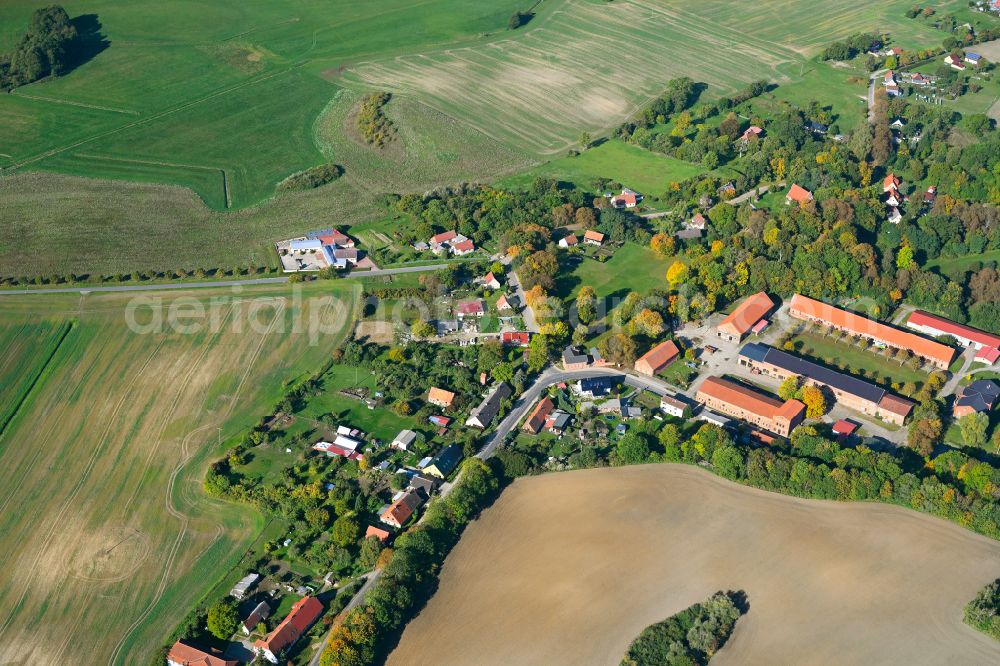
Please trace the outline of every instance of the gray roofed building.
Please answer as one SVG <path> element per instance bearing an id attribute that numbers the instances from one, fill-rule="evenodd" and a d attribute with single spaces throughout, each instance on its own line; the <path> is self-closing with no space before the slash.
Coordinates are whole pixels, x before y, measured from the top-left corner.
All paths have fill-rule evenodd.
<path id="1" fill-rule="evenodd" d="M 565 348 L 562 354 L 562 359 L 563 365 L 566 370 L 576 369 L 587 366 L 590 360 L 587 354 L 573 346 L 570 346 Z"/>
<path id="2" fill-rule="evenodd" d="M 992 409 L 1000 395 L 1000 385 L 993 381 L 985 379 L 981 379 L 972 382 L 962 390 L 954 405 L 954 412 L 956 416 L 961 417 L 974 412 L 987 412 Z"/>
<path id="3" fill-rule="evenodd" d="M 269 617 L 271 613 L 271 607 L 263 601 L 258 604 L 242 623 L 242 630 L 245 635 L 249 635 L 253 632 L 257 625 Z"/>
<path id="4" fill-rule="evenodd" d="M 238 600 L 242 600 L 250 590 L 254 588 L 261 579 L 261 575 L 257 573 L 250 573 L 240 580 L 229 593 Z"/>
<path id="5" fill-rule="evenodd" d="M 675 233 L 675 236 L 683 240 L 697 239 L 703 237 L 703 230 L 695 228 L 691 228 L 689 229 L 682 229 Z"/>
<path id="6" fill-rule="evenodd" d="M 506 382 L 502 382 L 495 387 L 491 391 L 477 407 L 473 409 L 469 417 L 465 423 L 468 426 L 478 427 L 484 429 L 490 425 L 499 412 L 503 401 L 512 395 L 512 389 Z"/>
<path id="7" fill-rule="evenodd" d="M 413 430 L 406 429 L 399 432 L 392 442 L 390 447 L 403 450 L 409 450 L 409 447 L 417 440 L 417 435 Z"/>
<path id="8" fill-rule="evenodd" d="M 425 498 L 429 498 L 437 484 L 437 480 L 432 477 L 417 473 L 415 473 L 410 477 L 408 486 L 423 493 Z"/>

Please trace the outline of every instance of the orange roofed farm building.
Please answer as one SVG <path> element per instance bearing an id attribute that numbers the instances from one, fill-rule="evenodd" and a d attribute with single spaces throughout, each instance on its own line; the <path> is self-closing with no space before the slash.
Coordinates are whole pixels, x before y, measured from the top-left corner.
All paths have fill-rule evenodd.
<path id="1" fill-rule="evenodd" d="M 651 377 L 656 375 L 671 363 L 679 354 L 679 350 L 676 344 L 672 341 L 667 341 L 657 345 L 637 360 L 634 365 L 635 370 L 640 373 Z"/>
<path id="2" fill-rule="evenodd" d="M 230 660 L 223 658 L 222 654 L 217 650 L 206 651 L 179 640 L 171 648 L 167 655 L 167 666 L 237 666 L 239 662 L 235 660 Z"/>
<path id="3" fill-rule="evenodd" d="M 717 332 L 720 337 L 731 342 L 739 342 L 749 333 L 753 326 L 766 316 L 774 306 L 774 301 L 764 292 L 760 292 L 746 298 L 736 309 L 721 321 L 717 328 Z"/>
<path id="4" fill-rule="evenodd" d="M 815 321 L 886 346 L 909 351 L 940 369 L 947 369 L 955 355 L 955 349 L 935 341 L 879 322 L 796 293 L 791 300 L 788 313 L 796 318 L 808 321 Z"/>
<path id="5" fill-rule="evenodd" d="M 805 405 L 797 400 L 782 401 L 727 380 L 717 377 L 708 377 L 703 383 L 695 396 L 696 400 L 711 409 L 737 418 L 784 437 L 804 419 Z"/>
<path id="6" fill-rule="evenodd" d="M 298 640 L 320 616 L 323 611 L 323 605 L 314 597 L 306 596 L 294 604 L 285 619 L 271 632 L 264 638 L 255 642 L 254 646 L 259 654 L 263 655 L 267 660 L 275 664 L 279 663 L 279 655 Z"/>

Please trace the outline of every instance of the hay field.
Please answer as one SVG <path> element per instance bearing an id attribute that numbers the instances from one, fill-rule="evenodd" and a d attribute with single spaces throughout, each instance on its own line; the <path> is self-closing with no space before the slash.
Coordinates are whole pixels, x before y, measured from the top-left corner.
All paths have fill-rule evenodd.
<path id="1" fill-rule="evenodd" d="M 0 575 L 0 663 L 65 664 L 142 664 L 210 587 L 218 582 L 263 528 L 263 519 L 248 508 L 211 500 L 200 490 L 206 466 L 216 453 L 217 442 L 248 426 L 281 395 L 283 381 L 315 371 L 344 336 L 357 299 L 350 285 L 329 285 L 305 291 L 299 301 L 288 287 L 246 290 L 236 298 L 229 291 L 165 292 L 164 304 L 217 302 L 218 326 L 193 334 L 132 332 L 125 323 L 129 299 L 122 295 L 60 296 L 8 296 L 0 300 L 0 319 L 5 327 L 25 327 L 37 322 L 76 322 L 46 367 L 40 381 L 0 439 L 0 548 L 5 556 Z M 290 324 L 295 317 L 313 314 L 328 322 L 330 333 L 311 346 L 306 331 L 295 331 Z M 22 373 L 16 366 L 3 366 L 3 382 L 17 381 Z M 150 325 L 152 311 L 145 306 L 136 310 L 136 322 Z M 309 296 L 331 295 L 331 302 L 312 302 Z M 252 308 L 262 308 L 251 321 Z"/>
<path id="2" fill-rule="evenodd" d="M 712 659 L 716 665 L 831 664 L 984 664 L 1000 662 L 1000 644 L 962 624 L 962 606 L 1000 573 L 1000 544 L 948 523 L 898 507 L 799 500 L 742 487 L 690 466 L 658 465 L 561 473 L 519 480 L 468 529 L 443 566 L 439 589 L 421 614 L 407 627 L 388 664 L 413 666 L 459 664 L 617 664 L 630 642 L 642 630 L 718 590 L 745 590 L 750 606 L 727 645 Z"/>
<path id="3" fill-rule="evenodd" d="M 854 32 L 884 28 L 900 35 L 904 41 L 918 30 L 902 14 L 911 4 L 904 0 L 873 4 L 867 0 L 836 0 L 820 3 L 773 0 L 628 0 L 610 3 L 587 0 L 564 0 L 556 10 L 532 22 L 519 33 L 487 43 L 374 60 L 351 67 L 343 78 L 344 83 L 417 95 L 445 113 L 467 121 L 490 136 L 543 156 L 574 146 L 582 130 L 596 134 L 615 125 L 661 91 L 669 79 L 685 75 L 714 87 L 716 93 L 732 92 L 752 80 L 764 79 L 781 84 L 793 80 L 803 62 L 831 41 Z"/>
<path id="4" fill-rule="evenodd" d="M 312 124 L 337 89 L 328 73 L 353 60 L 479 39 L 487 31 L 503 29 L 510 14 L 521 5 L 515 0 L 484 3 L 473 0 L 380 0 L 376 6 L 344 0 L 317 2 L 149 0 L 76 0 L 66 5 L 71 17 L 95 16 L 108 47 L 64 77 L 23 86 L 10 95 L 0 95 L 0 168 L 32 169 L 192 187 L 213 209 L 242 208 L 271 196 L 278 181 L 290 174 L 324 161 L 312 138 Z M 11 0 L 0 4 L 0 51 L 7 51 L 23 33 L 36 0 Z"/>

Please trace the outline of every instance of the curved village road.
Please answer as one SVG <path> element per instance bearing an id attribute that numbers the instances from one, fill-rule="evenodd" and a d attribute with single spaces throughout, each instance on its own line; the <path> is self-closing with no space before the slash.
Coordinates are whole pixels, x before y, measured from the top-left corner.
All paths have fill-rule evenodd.
<path id="1" fill-rule="evenodd" d="M 74 287 L 13 290 L 0 290 L 0 296 L 7 295 L 42 294 L 75 293 L 83 294 L 101 292 L 151 291 L 236 286 L 245 286 L 288 283 L 289 278 L 286 276 L 273 278 L 262 278 L 239 280 L 223 280 L 185 283 L 170 283 L 139 285 L 91 286 L 82 285 Z M 349 274 L 345 279 L 353 277 L 381 276 L 430 271 L 446 268 L 450 263 L 437 263 L 427 265 L 402 267 L 385 269 L 376 269 Z"/>
<path id="2" fill-rule="evenodd" d="M 564 371 L 551 366 L 536 378 L 535 382 L 523 392 L 515 402 L 509 413 L 485 440 L 485 444 L 475 456 L 480 459 L 485 460 L 492 456 L 507 436 L 525 416 L 546 389 L 555 384 L 576 381 L 581 379 L 602 376 L 619 376 L 627 386 L 640 389 L 647 389 L 659 395 L 663 395 L 672 392 L 681 394 L 681 390 L 657 379 L 632 374 L 617 368 L 609 367 L 570 371 Z"/>

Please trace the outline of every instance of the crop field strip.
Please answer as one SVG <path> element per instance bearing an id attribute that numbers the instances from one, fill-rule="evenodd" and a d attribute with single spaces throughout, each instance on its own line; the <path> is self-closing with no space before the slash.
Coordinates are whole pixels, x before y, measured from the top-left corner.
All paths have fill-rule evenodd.
<path id="1" fill-rule="evenodd" d="M 115 654 L 115 663 L 128 664 L 143 660 L 195 601 L 192 595 L 217 581 L 263 525 L 258 515 L 205 497 L 201 491 L 202 474 L 220 426 L 231 436 L 234 420 L 251 423 L 259 410 L 262 391 L 274 397 L 289 374 L 307 372 L 346 334 L 346 316 L 335 320 L 329 304 L 305 302 L 300 308 L 287 298 L 287 289 L 251 289 L 248 295 L 268 298 L 277 306 L 268 326 L 289 323 L 293 314 L 308 315 L 312 307 L 323 308 L 322 316 L 339 325 L 337 335 L 316 348 L 306 344 L 305 331 L 282 335 L 223 326 L 217 331 L 191 335 L 163 334 L 139 335 L 127 331 L 121 314 L 127 300 L 119 296 L 94 298 L 67 339 L 44 381 L 3 441 L 21 443 L 0 448 L 0 520 L 9 567 L 0 576 L 0 660 L 28 660 L 34 663 L 90 663 L 94 654 Z M 4 320 L 31 322 L 32 316 L 24 301 L 5 301 L 0 307 Z M 44 309 L 47 320 L 67 311 L 72 299 L 54 299 Z M 354 303 L 350 285 L 332 290 L 345 303 Z M 50 628 L 44 641 L 35 632 L 40 625 Z M 307 296 L 331 293 L 327 289 L 307 291 Z M 10 512 L 15 504 L 31 509 Z"/>
<path id="2" fill-rule="evenodd" d="M 3 435 L 10 423 L 29 396 L 34 387 L 72 328 L 72 322 L 63 322 L 57 325 L 49 322 L 4 326 L 0 332 L 0 368 L 3 372 L 0 384 L 0 446 L 3 446 Z"/>
<path id="3" fill-rule="evenodd" d="M 691 0 L 668 4 L 659 0 L 635 0 L 611 4 L 568 0 L 550 15 L 535 20 L 521 33 L 484 44 L 362 62 L 349 68 L 341 80 L 347 85 L 382 88 L 414 96 L 496 138 L 539 155 L 548 155 L 574 145 L 581 129 L 596 132 L 608 129 L 661 91 L 667 80 L 684 74 L 714 87 L 713 94 L 731 92 L 752 80 L 763 78 L 780 84 L 792 81 L 806 60 L 835 37 L 878 26 L 907 40 L 940 40 L 942 34 L 903 17 L 907 3 L 897 1 L 875 7 L 862 0 L 839 0 L 821 5 L 776 0 L 702 3 Z"/>

